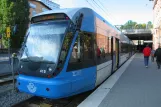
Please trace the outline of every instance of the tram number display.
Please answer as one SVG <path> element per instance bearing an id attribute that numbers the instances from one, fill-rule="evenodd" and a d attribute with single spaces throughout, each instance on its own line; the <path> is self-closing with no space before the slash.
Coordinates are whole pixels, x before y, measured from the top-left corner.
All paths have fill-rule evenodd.
<path id="1" fill-rule="evenodd" d="M 64 14 L 50 14 L 48 15 L 44 15 L 35 17 L 31 19 L 31 21 L 32 23 L 39 22 L 47 20 L 68 20 L 69 19 L 68 16 L 67 16 Z"/>
<path id="2" fill-rule="evenodd" d="M 46 71 L 47 70 L 40 70 L 40 73 L 44 73 L 45 75 Z"/>

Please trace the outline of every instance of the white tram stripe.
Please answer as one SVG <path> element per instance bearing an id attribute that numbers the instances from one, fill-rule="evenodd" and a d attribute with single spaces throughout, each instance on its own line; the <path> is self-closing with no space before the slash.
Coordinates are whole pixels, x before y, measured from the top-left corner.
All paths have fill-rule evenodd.
<path id="1" fill-rule="evenodd" d="M 107 80 L 99 87 L 89 96 L 80 104 L 79 103 L 78 107 L 98 107 L 99 105 L 105 97 L 109 92 L 110 90 L 121 76 L 127 68 L 133 59 L 135 55 L 129 59 L 121 68 L 116 71 L 118 72 L 116 72 Z"/>

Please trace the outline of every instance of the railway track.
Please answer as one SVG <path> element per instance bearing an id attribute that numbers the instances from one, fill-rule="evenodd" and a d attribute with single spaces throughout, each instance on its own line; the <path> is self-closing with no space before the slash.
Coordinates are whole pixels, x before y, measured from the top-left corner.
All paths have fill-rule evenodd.
<path id="1" fill-rule="evenodd" d="M 10 74 L 6 75 L 0 76 L 0 86 L 3 85 L 7 84 L 12 83 L 13 79 L 12 75 Z M 16 81 L 17 74 L 16 76 L 15 74 L 14 80 Z"/>
<path id="2" fill-rule="evenodd" d="M 5 76 L 0 76 L 0 95 L 6 93 L 6 92 L 14 90 L 13 79 L 12 75 L 3 75 Z M 16 84 L 16 77 L 15 75 L 14 81 Z"/>
<path id="3" fill-rule="evenodd" d="M 0 74 L 0 78 L 6 76 L 12 75 L 12 73 L 10 72 L 6 72 L 8 73 L 2 73 Z"/>
<path id="4" fill-rule="evenodd" d="M 54 100 L 41 98 L 39 97 L 35 97 L 37 96 L 31 97 L 31 98 L 21 102 L 17 104 L 12 106 L 13 107 L 76 107 L 90 94 L 91 94 L 92 91 L 87 91 L 89 92 L 81 93 L 81 94 L 66 98 Z"/>

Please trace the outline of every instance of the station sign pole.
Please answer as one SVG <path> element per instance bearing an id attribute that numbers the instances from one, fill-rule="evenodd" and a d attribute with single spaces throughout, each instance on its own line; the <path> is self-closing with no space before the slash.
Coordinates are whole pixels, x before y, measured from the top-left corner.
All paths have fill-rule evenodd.
<path id="1" fill-rule="evenodd" d="M 6 35 L 8 39 L 8 51 L 9 61 L 11 65 L 10 56 L 10 36 L 11 32 L 10 27 L 7 27 L 6 30 Z"/>
<path id="2" fill-rule="evenodd" d="M 8 51 L 9 61 L 12 68 L 12 72 L 13 84 L 13 90 L 15 90 L 15 81 L 14 68 L 14 57 L 16 56 L 12 56 L 12 60 L 11 61 L 10 54 L 10 39 L 11 35 L 10 37 L 11 32 L 10 27 L 7 27 L 6 31 L 6 35 L 8 39 Z"/>
<path id="3" fill-rule="evenodd" d="M 2 34 L 0 34 L 1 44 L 1 50 L 2 48 Z"/>

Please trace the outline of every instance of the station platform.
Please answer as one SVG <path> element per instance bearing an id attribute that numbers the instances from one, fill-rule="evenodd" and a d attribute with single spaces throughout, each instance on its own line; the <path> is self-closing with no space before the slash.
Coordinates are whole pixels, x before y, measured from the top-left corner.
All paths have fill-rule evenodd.
<path id="1" fill-rule="evenodd" d="M 161 107 L 161 69 L 157 69 L 157 65 L 156 62 L 151 62 L 151 59 L 149 65 L 147 69 L 144 65 L 144 59 L 142 54 L 137 53 L 133 56 L 121 67 L 111 76 L 101 85 L 77 107 Z"/>

